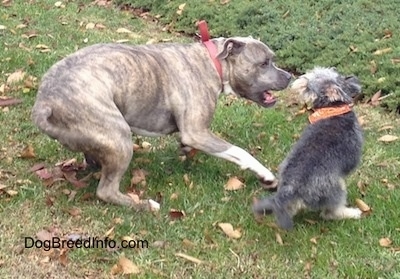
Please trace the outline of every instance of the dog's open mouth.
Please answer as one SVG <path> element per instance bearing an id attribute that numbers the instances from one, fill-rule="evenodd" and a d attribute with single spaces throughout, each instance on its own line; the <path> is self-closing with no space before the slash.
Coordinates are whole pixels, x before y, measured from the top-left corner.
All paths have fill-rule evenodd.
<path id="1" fill-rule="evenodd" d="M 276 102 L 277 101 L 276 99 L 270 91 L 267 91 L 263 93 L 263 105 L 267 107 L 273 106 Z"/>

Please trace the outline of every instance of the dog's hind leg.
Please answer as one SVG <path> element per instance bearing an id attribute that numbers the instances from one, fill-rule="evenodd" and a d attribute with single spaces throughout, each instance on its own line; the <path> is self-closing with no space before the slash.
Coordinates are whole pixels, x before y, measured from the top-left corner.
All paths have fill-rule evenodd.
<path id="1" fill-rule="evenodd" d="M 347 207 L 346 204 L 347 195 L 345 183 L 343 179 L 340 179 L 339 184 L 340 187 L 338 195 L 331 198 L 331 200 L 327 202 L 328 206 L 325 207 L 321 212 L 321 217 L 326 220 L 331 220 L 352 219 L 358 219 L 362 217 L 362 212 L 360 209 L 356 208 Z"/>

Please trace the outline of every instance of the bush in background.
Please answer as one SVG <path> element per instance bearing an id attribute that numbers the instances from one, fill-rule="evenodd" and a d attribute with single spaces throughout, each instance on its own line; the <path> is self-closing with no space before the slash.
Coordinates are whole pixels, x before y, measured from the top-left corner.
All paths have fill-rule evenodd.
<path id="1" fill-rule="evenodd" d="M 324 66 L 334 66 L 345 73 L 357 75 L 362 80 L 365 96 L 370 97 L 380 90 L 383 96 L 388 95 L 383 101 L 383 105 L 392 110 L 400 111 L 400 38 L 399 34 L 400 26 L 400 5 L 398 0 L 387 0 L 377 3 L 370 0 L 337 1 L 327 0 L 316 1 L 312 0 L 294 0 L 289 2 L 281 0 L 268 1 L 262 0 L 247 1 L 231 0 L 211 1 L 183 0 L 179 1 L 171 0 L 117 0 L 117 5 L 128 5 L 132 8 L 139 8 L 144 11 L 148 11 L 172 31 L 193 34 L 197 32 L 195 24 L 198 20 L 205 19 L 208 23 L 212 37 L 245 36 L 250 35 L 264 41 L 277 53 L 278 65 L 296 74 L 301 74 L 317 65 Z"/>

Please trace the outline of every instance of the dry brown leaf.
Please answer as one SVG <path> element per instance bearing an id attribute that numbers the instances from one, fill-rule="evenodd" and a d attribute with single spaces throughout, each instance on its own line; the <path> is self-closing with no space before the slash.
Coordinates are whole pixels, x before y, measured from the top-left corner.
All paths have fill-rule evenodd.
<path id="1" fill-rule="evenodd" d="M 172 193 L 170 197 L 170 200 L 174 200 L 178 199 L 178 194 L 176 193 Z"/>
<path id="2" fill-rule="evenodd" d="M 355 202 L 357 206 L 361 211 L 366 212 L 367 212 L 371 211 L 371 209 L 365 202 L 360 199 L 356 199 Z"/>
<path id="3" fill-rule="evenodd" d="M 380 103 L 379 99 L 380 101 L 381 93 L 383 91 L 379 90 L 372 96 L 370 101 L 372 106 L 379 106 Z"/>
<path id="4" fill-rule="evenodd" d="M 75 217 L 80 215 L 81 213 L 81 209 L 76 207 L 73 207 L 67 210 L 67 211 L 71 216 Z"/>
<path id="5" fill-rule="evenodd" d="M 400 63 L 400 58 L 392 58 L 391 60 L 392 64 L 396 64 Z"/>
<path id="6" fill-rule="evenodd" d="M 377 50 L 372 54 L 377 55 L 381 55 L 392 51 L 392 48 L 388 47 L 390 48 L 379 49 Z"/>
<path id="7" fill-rule="evenodd" d="M 104 235 L 104 237 L 111 237 L 114 233 L 115 226 L 111 227 Z"/>
<path id="8" fill-rule="evenodd" d="M 233 191 L 241 189 L 245 187 L 244 183 L 241 181 L 235 176 L 236 177 L 231 177 L 224 186 L 224 189 L 229 191 Z"/>
<path id="9" fill-rule="evenodd" d="M 13 190 L 5 190 L 5 191 L 8 195 L 12 197 L 13 196 L 15 196 L 19 193 L 17 191 Z"/>
<path id="10" fill-rule="evenodd" d="M 196 244 L 191 241 L 185 238 L 185 239 L 182 240 L 183 247 L 184 246 L 188 248 L 194 247 L 195 245 Z"/>
<path id="11" fill-rule="evenodd" d="M 381 137 L 377 140 L 379 141 L 382 142 L 388 142 L 386 143 L 395 141 L 399 138 L 397 136 L 391 135 L 385 135 Z"/>
<path id="12" fill-rule="evenodd" d="M 131 33 L 133 32 L 128 29 L 124 28 L 119 28 L 115 31 L 118 33 Z"/>
<path id="13" fill-rule="evenodd" d="M 229 223 L 218 223 L 218 225 L 226 235 L 230 238 L 237 239 L 241 237 L 241 233 L 238 229 L 234 230 L 233 226 Z"/>
<path id="14" fill-rule="evenodd" d="M 186 216 L 185 212 L 182 210 L 170 209 L 169 213 L 169 217 L 173 220 L 180 219 Z"/>
<path id="15" fill-rule="evenodd" d="M 88 29 L 86 30 L 90 29 L 94 29 L 96 25 L 95 23 L 90 22 L 86 24 L 85 29 Z"/>
<path id="16" fill-rule="evenodd" d="M 17 71 L 9 75 L 7 79 L 7 84 L 12 84 L 17 83 L 23 80 L 26 74 L 25 72 L 21 70 L 17 70 Z"/>
<path id="17" fill-rule="evenodd" d="M 181 15 L 186 5 L 186 3 L 182 3 L 184 4 L 180 4 L 178 7 L 178 9 L 176 13 L 179 15 Z"/>
<path id="18" fill-rule="evenodd" d="M 48 49 L 50 48 L 46 45 L 42 44 L 38 44 L 38 46 L 37 44 L 35 48 L 37 49 L 46 50 L 44 49 Z"/>
<path id="19" fill-rule="evenodd" d="M 183 253 L 176 253 L 175 255 L 178 257 L 184 258 L 185 259 L 196 264 L 202 264 L 203 262 L 203 261 L 191 256 L 187 255 Z"/>
<path id="20" fill-rule="evenodd" d="M 141 143 L 141 147 L 144 149 L 149 149 L 151 147 L 151 143 L 144 141 Z"/>
<path id="21" fill-rule="evenodd" d="M 128 259 L 124 256 L 123 256 L 119 259 L 118 263 L 113 266 L 111 270 L 111 274 L 113 275 L 120 274 L 124 275 L 129 274 L 138 274 L 140 273 L 140 269 L 130 260 Z"/>
<path id="22" fill-rule="evenodd" d="M 379 241 L 379 245 L 382 247 L 390 247 L 392 243 L 392 240 L 387 237 L 383 237 L 385 238 L 381 238 Z"/>
<path id="23" fill-rule="evenodd" d="M 138 168 L 140 169 L 135 169 L 132 171 L 131 186 L 134 185 L 136 185 L 142 182 L 146 183 L 146 177 L 148 174 L 148 172 L 143 169 Z"/>
<path id="24" fill-rule="evenodd" d="M 382 126 L 382 127 L 377 130 L 379 131 L 390 130 L 394 128 L 394 126 L 390 125 L 386 125 Z"/>
<path id="25" fill-rule="evenodd" d="M 50 232 L 49 230 L 44 229 L 40 231 L 36 234 L 36 238 L 41 241 L 52 240 L 52 239 L 55 235 L 54 232 Z"/>
<path id="26" fill-rule="evenodd" d="M 0 101 L 0 107 L 5 107 L 18 104 L 22 103 L 22 100 L 21 99 L 11 98 L 1 98 Z"/>
<path id="27" fill-rule="evenodd" d="M 283 245 L 283 241 L 280 234 L 279 233 L 275 233 L 276 242 L 280 245 Z"/>
<path id="28" fill-rule="evenodd" d="M 34 158 L 36 157 L 32 145 L 28 144 L 22 151 L 20 155 L 20 157 L 25 159 Z"/>

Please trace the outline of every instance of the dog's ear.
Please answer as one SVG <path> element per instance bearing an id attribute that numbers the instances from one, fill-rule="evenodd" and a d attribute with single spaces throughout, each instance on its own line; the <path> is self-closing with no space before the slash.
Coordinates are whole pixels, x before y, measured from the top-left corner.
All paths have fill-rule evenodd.
<path id="1" fill-rule="evenodd" d="M 223 50 L 217 55 L 217 59 L 218 59 L 222 60 L 227 58 L 230 55 L 235 54 L 239 54 L 243 49 L 245 45 L 245 43 L 244 42 L 233 39 L 228 39 L 224 42 L 223 46 Z"/>
<path id="2" fill-rule="evenodd" d="M 305 76 L 301 76 L 293 82 L 290 89 L 295 92 L 300 94 L 304 94 L 308 89 L 308 80 Z"/>
<path id="3" fill-rule="evenodd" d="M 361 93 L 361 88 L 362 90 L 361 84 L 358 78 L 357 77 L 352 75 L 353 76 L 346 76 L 345 79 L 345 83 L 347 84 L 348 90 L 348 95 L 350 95 L 350 97 L 354 97 Z"/>
<path id="4" fill-rule="evenodd" d="M 325 89 L 325 95 L 328 99 L 330 102 L 334 102 L 338 101 L 350 104 L 352 103 L 352 98 L 342 90 L 339 86 L 332 84 Z"/>

